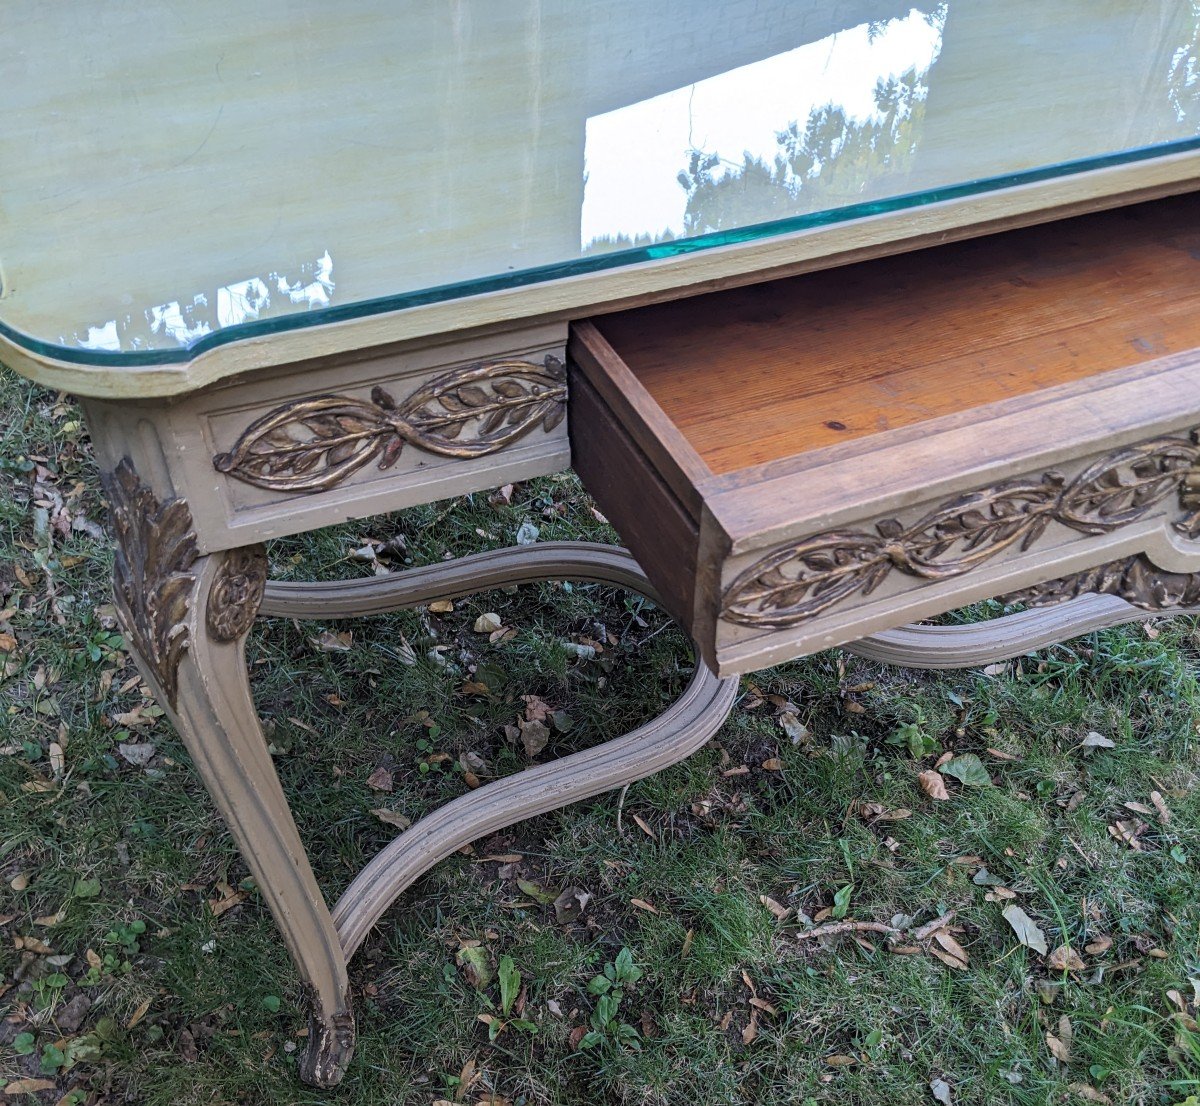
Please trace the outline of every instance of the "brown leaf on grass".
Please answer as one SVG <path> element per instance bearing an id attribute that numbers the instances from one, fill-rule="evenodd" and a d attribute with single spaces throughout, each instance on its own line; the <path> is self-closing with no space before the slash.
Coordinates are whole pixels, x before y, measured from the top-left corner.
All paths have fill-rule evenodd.
<path id="1" fill-rule="evenodd" d="M 932 936 L 933 942 L 930 946 L 930 951 L 935 957 L 956 970 L 966 970 L 969 960 L 968 953 L 946 929 L 938 929 Z"/>
<path id="2" fill-rule="evenodd" d="M 1075 950 L 1067 945 L 1060 945 L 1051 952 L 1047 961 L 1048 968 L 1053 971 L 1083 971 L 1085 966 L 1083 960 Z"/>
<path id="3" fill-rule="evenodd" d="M 435 613 L 443 614 L 452 612 L 454 609 L 454 605 L 452 601 L 447 599 L 433 600 L 429 605 L 429 610 Z"/>
<path id="4" fill-rule="evenodd" d="M 653 839 L 657 839 L 657 835 L 647 822 L 637 814 L 632 814 L 633 820 L 646 835 Z"/>
<path id="5" fill-rule="evenodd" d="M 17 640 L 13 634 L 8 632 L 0 632 L 0 652 L 5 653 L 15 651 L 18 644 Z"/>
<path id="6" fill-rule="evenodd" d="M 14 1096 L 24 1094 L 31 1094 L 43 1091 L 52 1090 L 56 1088 L 55 1080 L 32 1078 L 15 1080 L 8 1083 L 3 1092 L 8 1096 Z"/>
<path id="7" fill-rule="evenodd" d="M 634 898 L 629 901 L 635 908 L 649 912 L 657 915 L 661 912 L 649 902 L 639 898 Z"/>
<path id="8" fill-rule="evenodd" d="M 553 903 L 557 923 L 562 924 L 570 924 L 579 919 L 590 901 L 592 895 L 579 887 L 568 887 L 559 894 Z"/>
<path id="9" fill-rule="evenodd" d="M 680 955 L 680 959 L 686 959 L 690 953 L 694 939 L 694 929 L 688 929 L 681 947 Z"/>
<path id="10" fill-rule="evenodd" d="M 382 792 L 392 792 L 394 788 L 394 780 L 392 771 L 385 766 L 380 765 L 371 772 L 366 781 L 368 788 Z"/>
<path id="11" fill-rule="evenodd" d="M 542 752 L 548 743 L 551 733 L 550 729 L 541 721 L 519 721 L 518 724 L 524 749 L 527 756 L 531 758 L 536 756 Z"/>
<path id="12" fill-rule="evenodd" d="M 1010 903 L 1003 908 L 1002 914 L 1016 934 L 1020 943 L 1044 955 L 1048 952 L 1048 944 L 1044 933 L 1023 909 L 1014 903 Z"/>
<path id="13" fill-rule="evenodd" d="M 1075 1082 L 1068 1085 L 1068 1090 L 1073 1094 L 1084 1101 L 1111 1105 L 1112 1101 L 1109 1097 L 1097 1089 L 1086 1083 Z"/>
<path id="14" fill-rule="evenodd" d="M 1155 790 L 1150 793 L 1151 801 L 1157 811 L 1160 822 L 1164 826 L 1170 824 L 1171 820 L 1171 813 L 1159 791 Z"/>
<path id="15" fill-rule="evenodd" d="M 208 900 L 210 911 L 214 918 L 219 917 L 229 910 L 245 901 L 248 896 L 246 892 L 241 890 L 236 890 L 227 883 L 223 881 L 216 884 L 220 897 Z"/>
<path id="16" fill-rule="evenodd" d="M 825 1065 L 832 1067 L 847 1067 L 852 1066 L 857 1063 L 856 1058 L 852 1056 L 841 1054 L 830 1056 L 825 1058 Z"/>
<path id="17" fill-rule="evenodd" d="M 778 758 L 770 758 L 762 762 L 761 767 L 767 771 L 783 771 L 783 762 Z"/>
<path id="18" fill-rule="evenodd" d="M 1138 838 L 1139 832 L 1145 828 L 1145 824 L 1135 820 L 1119 820 L 1107 827 L 1109 834 L 1117 840 L 1121 841 L 1135 851 L 1142 851 L 1142 846 Z"/>
<path id="19" fill-rule="evenodd" d="M 345 653 L 351 651 L 353 640 L 353 631 L 344 631 L 336 633 L 326 630 L 317 636 L 307 639 L 318 651 L 329 653 Z"/>
<path id="20" fill-rule="evenodd" d="M 1112 937 L 1105 935 L 1097 935 L 1092 941 L 1085 946 L 1085 952 L 1094 956 L 1099 955 L 1109 950 L 1113 944 Z"/>
<path id="21" fill-rule="evenodd" d="M 413 820 L 399 811 L 382 808 L 375 808 L 370 812 L 380 821 L 401 830 L 405 830 L 411 826 Z"/>
<path id="22" fill-rule="evenodd" d="M 488 612 L 477 617 L 473 624 L 473 629 L 476 633 L 489 635 L 501 629 L 502 625 L 502 621 L 499 615 L 493 612 Z"/>
<path id="23" fill-rule="evenodd" d="M 760 903 L 766 907 L 773 915 L 776 919 L 781 921 L 787 918 L 792 912 L 791 908 L 784 906 L 770 896 L 762 895 L 759 898 Z"/>
<path id="24" fill-rule="evenodd" d="M 919 773 L 918 781 L 923 791 L 934 801 L 948 801 L 950 797 L 947 791 L 942 775 L 935 770 L 924 770 Z"/>
<path id="25" fill-rule="evenodd" d="M 554 713 L 554 708 L 548 704 L 538 695 L 523 695 L 521 697 L 525 705 L 524 710 L 526 722 L 547 722 Z"/>
<path id="26" fill-rule="evenodd" d="M 754 1041 L 758 1034 L 757 1011 L 751 1008 L 750 1019 L 748 1023 L 742 1031 L 742 1039 L 743 1045 L 749 1045 Z"/>
<path id="27" fill-rule="evenodd" d="M 1071 1050 L 1073 1039 L 1073 1027 L 1069 1017 L 1065 1015 L 1059 1018 L 1056 1035 L 1046 1031 L 1045 1038 L 1047 1045 L 1055 1059 L 1065 1065 L 1070 1064 Z"/>

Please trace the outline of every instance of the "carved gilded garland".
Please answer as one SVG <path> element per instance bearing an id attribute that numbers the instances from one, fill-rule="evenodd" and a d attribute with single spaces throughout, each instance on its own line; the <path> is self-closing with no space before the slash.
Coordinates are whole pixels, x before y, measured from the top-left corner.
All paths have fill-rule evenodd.
<path id="1" fill-rule="evenodd" d="M 1116 596 L 1141 609 L 1154 610 L 1194 607 L 1200 605 L 1200 573 L 1173 573 L 1159 569 L 1143 554 L 1137 554 L 1078 573 L 1032 586 L 1002 597 L 1004 603 L 1031 606 L 1045 606 L 1060 603 L 1087 594 L 1108 594 Z"/>
<path id="2" fill-rule="evenodd" d="M 192 516 L 185 500 L 175 498 L 162 503 L 139 479 L 129 459 L 124 458 L 104 483 L 117 540 L 114 564 L 114 599 L 124 631 L 131 645 L 149 667 L 173 709 L 177 704 L 177 667 L 188 646 L 187 613 L 196 577 L 192 570 L 198 555 Z"/>
<path id="3" fill-rule="evenodd" d="M 392 467 L 407 444 L 437 455 L 461 458 L 477 457 L 503 449 L 540 425 L 547 433 L 560 424 L 566 413 L 566 372 L 561 360 L 547 355 L 542 365 L 514 359 L 488 362 L 436 376 L 399 403 L 381 387 L 374 388 L 369 402 L 347 396 L 322 395 L 284 404 L 248 426 L 230 451 L 213 458 L 217 470 L 255 486 L 283 492 L 313 492 L 331 488 L 378 457 L 380 471 Z"/>
<path id="4" fill-rule="evenodd" d="M 782 628 L 798 625 L 856 594 L 869 595 L 894 571 L 931 581 L 956 577 L 969 572 L 1013 546 L 1028 550 L 1053 521 L 1085 534 L 1105 534 L 1135 521 L 1174 494 L 1186 513 L 1171 526 L 1189 538 L 1200 536 L 1200 430 L 1187 437 L 1157 438 L 1113 452 L 1068 481 L 1058 472 L 1047 472 L 1039 479 L 1015 479 L 953 498 L 907 527 L 895 518 L 877 521 L 874 532 L 855 529 L 831 530 L 781 547 L 749 567 L 730 584 L 722 598 L 721 616 L 728 621 L 757 628 Z M 1135 593 L 1150 594 L 1141 586 Z"/>

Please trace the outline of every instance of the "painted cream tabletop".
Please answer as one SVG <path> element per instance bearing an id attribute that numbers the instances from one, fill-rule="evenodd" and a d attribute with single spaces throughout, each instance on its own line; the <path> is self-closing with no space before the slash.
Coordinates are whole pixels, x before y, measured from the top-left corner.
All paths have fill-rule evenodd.
<path id="1" fill-rule="evenodd" d="M 1200 10 L 1178 0 L 889 0 L 535 0 L 325 4 L 272 0 L 230 11 L 206 0 L 182 8 L 157 1 L 51 6 L 18 0 L 7 6 L 0 78 L 8 108 L 0 117 L 0 358 L 34 378 L 87 395 L 144 397 L 185 392 L 237 372 L 386 342 L 524 322 L 559 320 L 599 307 L 739 278 L 860 246 L 1200 177 Z"/>

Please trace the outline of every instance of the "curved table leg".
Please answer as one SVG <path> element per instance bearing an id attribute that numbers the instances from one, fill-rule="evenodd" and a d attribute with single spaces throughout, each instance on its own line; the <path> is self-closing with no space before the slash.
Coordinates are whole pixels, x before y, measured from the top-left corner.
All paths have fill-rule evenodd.
<path id="1" fill-rule="evenodd" d="M 327 905 L 313 874 L 265 742 L 251 694 L 243 647 L 262 597 L 268 563 L 261 546 L 199 556 L 190 510 L 182 498 L 160 500 L 125 460 L 105 479 L 117 540 L 114 568 L 114 598 L 128 647 L 143 676 L 181 736 L 208 791 L 234 837 L 283 936 L 310 999 L 310 1033 L 300 1070 L 307 1081 L 329 1087 L 340 1081 L 355 1045 L 345 960 Z"/>
<path id="2" fill-rule="evenodd" d="M 1090 632 L 1128 622 L 1180 614 L 1200 614 L 1200 607 L 1151 610 L 1136 607 L 1113 595 L 1091 593 L 1051 607 L 1028 609 L 985 622 L 955 626 L 930 626 L 915 624 L 876 634 L 843 646 L 844 650 L 878 662 L 913 668 L 945 669 L 975 667 L 1004 660 Z"/>
<path id="3" fill-rule="evenodd" d="M 200 557 L 186 503 L 178 499 L 159 502 L 130 469 L 118 469 L 107 487 L 117 532 L 116 601 L 128 644 L 143 675 L 183 739 L 208 790 L 229 827 L 279 927 L 310 1000 L 310 1032 L 300 1076 L 309 1083 L 329 1088 L 341 1081 L 354 1050 L 354 1027 L 346 963 L 394 899 L 434 864 L 473 839 L 513 823 L 641 778 L 686 757 L 712 737 L 733 707 L 738 681 L 717 679 L 701 661 L 684 695 L 661 716 L 625 736 L 493 783 L 465 795 L 427 816 L 390 844 L 356 878 L 331 915 L 310 866 L 268 750 L 251 694 L 244 654 L 245 637 L 258 613 L 327 618 L 380 613 L 504 585 L 565 577 L 604 582 L 656 598 L 647 580 L 626 550 L 586 543 L 546 543 L 533 549 L 504 549 L 384 577 L 345 582 L 267 584 L 265 552 L 257 546 Z"/>

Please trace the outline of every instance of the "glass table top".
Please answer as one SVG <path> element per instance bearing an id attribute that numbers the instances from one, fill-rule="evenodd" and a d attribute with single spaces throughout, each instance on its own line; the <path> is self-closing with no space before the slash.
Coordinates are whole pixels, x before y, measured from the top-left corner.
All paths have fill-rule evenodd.
<path id="1" fill-rule="evenodd" d="M 7 109 L 0 115 L 0 334 L 22 347 L 72 362 L 115 365 L 185 361 L 222 342 L 605 270 L 634 267 L 706 249 L 1200 147 L 1200 0 L 721 0 L 449 0 L 445 3 L 264 0 L 235 9 L 202 0 L 183 6 L 152 0 L 50 5 L 16 0 L 6 6 L 0 77 Z"/>

